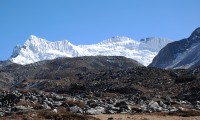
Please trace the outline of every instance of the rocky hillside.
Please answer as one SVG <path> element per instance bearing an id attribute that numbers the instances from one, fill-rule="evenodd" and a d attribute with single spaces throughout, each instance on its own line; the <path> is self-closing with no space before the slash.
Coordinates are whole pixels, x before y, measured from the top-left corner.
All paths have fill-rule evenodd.
<path id="1" fill-rule="evenodd" d="M 4 62 L 1 63 L 0 68 L 0 75 L 2 76 L 0 79 L 2 82 L 1 86 L 3 87 L 4 85 L 9 86 L 15 87 L 16 86 L 24 80 L 43 80 L 41 79 L 50 80 L 61 80 L 59 79 L 65 80 L 69 80 L 74 82 L 78 80 L 79 76 L 76 74 L 80 74 L 92 72 L 96 73 L 100 71 L 103 71 L 111 69 L 121 69 L 136 66 L 142 66 L 141 64 L 136 61 L 124 57 L 110 56 L 105 57 L 103 56 L 89 56 L 85 57 L 67 58 L 60 58 L 53 60 L 38 62 L 33 64 L 25 65 L 25 66 L 13 63 L 8 61 Z"/>
<path id="2" fill-rule="evenodd" d="M 189 38 L 183 39 L 182 40 L 173 42 L 165 46 L 158 54 L 153 60 L 153 62 L 148 66 L 152 67 L 165 68 L 167 69 L 172 68 L 183 68 L 187 69 L 188 68 L 192 68 L 196 67 L 200 65 L 200 52 L 199 54 L 200 48 L 200 28 L 197 28 L 191 35 Z"/>
<path id="3" fill-rule="evenodd" d="M 44 61 L 24 66 L 7 62 L 2 62 L 0 69 L 0 79 L 2 92 L 0 92 L 0 105 L 2 109 L 1 116 L 4 116 L 20 112 L 36 110 L 51 110 L 55 112 L 57 110 L 63 109 L 72 113 L 91 114 L 101 114 L 146 112 L 158 112 L 171 113 L 193 111 L 194 109 L 199 116 L 198 110 L 200 109 L 199 95 L 200 85 L 200 68 L 197 68 L 189 70 L 180 69 L 172 70 L 166 70 L 155 68 L 149 68 L 143 66 L 134 60 L 118 56 L 86 56 L 88 57 L 66 58 L 60 58 L 53 60 Z"/>

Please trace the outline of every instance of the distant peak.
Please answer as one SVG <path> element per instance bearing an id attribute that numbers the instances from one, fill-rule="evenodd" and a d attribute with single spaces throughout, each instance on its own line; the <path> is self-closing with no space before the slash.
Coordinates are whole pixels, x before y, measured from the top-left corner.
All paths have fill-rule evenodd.
<path id="1" fill-rule="evenodd" d="M 194 31 L 196 31 L 200 32 L 200 27 L 199 27 Z"/>
<path id="2" fill-rule="evenodd" d="M 100 43 L 102 44 L 109 43 L 114 43 L 123 42 L 134 41 L 132 39 L 124 36 L 116 36 L 112 37 L 110 39 L 104 40 Z"/>
<path id="3" fill-rule="evenodd" d="M 110 39 L 117 40 L 122 40 L 126 39 L 130 40 L 131 39 L 125 36 L 115 36 Z"/>
<path id="4" fill-rule="evenodd" d="M 198 28 L 194 30 L 190 37 L 200 36 L 200 27 L 198 27 Z"/>
<path id="5" fill-rule="evenodd" d="M 47 40 L 37 37 L 34 35 L 30 35 L 30 36 L 27 40 L 24 45 L 27 46 L 29 46 L 31 44 L 38 44 L 46 42 L 49 42 Z"/>
<path id="6" fill-rule="evenodd" d="M 27 39 L 30 41 L 47 41 L 47 40 L 40 38 L 34 35 L 29 35 L 31 36 Z"/>
<path id="7" fill-rule="evenodd" d="M 39 38 L 34 35 L 30 35 L 29 39 L 36 39 Z"/>

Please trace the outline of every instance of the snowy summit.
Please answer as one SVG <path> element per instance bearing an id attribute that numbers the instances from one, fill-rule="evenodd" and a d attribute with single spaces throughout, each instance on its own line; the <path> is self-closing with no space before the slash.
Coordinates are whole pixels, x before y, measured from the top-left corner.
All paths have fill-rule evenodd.
<path id="1" fill-rule="evenodd" d="M 23 46 L 18 45 L 14 48 L 13 53 L 11 56 L 10 60 L 15 63 L 24 65 L 44 60 L 49 60 L 54 59 L 60 57 L 67 57 L 88 56 L 95 56 L 99 55 L 106 56 L 125 56 L 125 57 L 134 59 L 146 66 L 150 64 L 151 63 L 153 59 L 164 46 L 171 42 L 170 40 L 161 38 L 148 38 L 137 41 L 127 37 L 121 37 L 117 36 L 103 41 L 97 44 L 87 45 L 77 45 L 77 46 L 72 44 L 66 40 L 63 41 L 51 42 L 44 39 L 39 38 L 33 35 L 32 34 Z"/>

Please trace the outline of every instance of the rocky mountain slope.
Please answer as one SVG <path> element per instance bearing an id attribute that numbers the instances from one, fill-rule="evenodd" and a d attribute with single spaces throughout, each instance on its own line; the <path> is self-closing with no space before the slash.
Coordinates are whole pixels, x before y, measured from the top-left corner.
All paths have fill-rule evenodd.
<path id="1" fill-rule="evenodd" d="M 108 56 L 124 56 L 128 58 L 131 58 L 138 61 L 144 65 L 146 66 L 150 63 L 152 62 L 153 57 L 157 54 L 159 50 L 167 44 L 171 42 L 170 40 L 161 38 L 147 38 L 140 41 L 136 41 L 131 39 L 127 37 L 113 37 L 107 40 L 105 40 L 97 44 L 89 45 L 80 45 L 76 46 L 67 41 L 63 41 L 51 42 L 44 39 L 42 39 L 32 35 L 25 43 L 25 44 L 21 46 L 19 45 L 14 48 L 13 53 L 11 56 L 10 60 L 15 63 L 24 65 L 27 64 L 33 63 L 38 61 L 49 60 L 54 59 L 60 57 L 67 57 L 88 56 L 95 56 L 99 55 Z"/>
<path id="2" fill-rule="evenodd" d="M 57 58 L 57 59 L 38 62 L 31 64 L 25 65 L 21 65 L 13 63 L 5 64 L 0 67 L 0 76 L 1 88 L 20 89 L 37 89 L 54 92 L 61 93 L 75 94 L 80 92 L 87 93 L 91 91 L 94 92 L 103 92 L 124 94 L 135 93 L 142 95 L 155 96 L 155 94 L 163 96 L 167 96 L 166 95 L 175 97 L 182 92 L 186 91 L 193 87 L 198 88 L 200 71 L 198 68 L 190 70 L 163 70 L 161 69 L 144 67 L 136 61 L 124 57 L 118 56 L 84 56 L 86 57 L 64 58 Z"/>
<path id="3" fill-rule="evenodd" d="M 193 32 L 189 38 L 183 39 L 182 40 L 173 42 L 165 46 L 158 54 L 153 60 L 153 61 L 149 66 L 151 67 L 166 68 L 166 69 L 171 68 L 183 68 L 187 69 L 188 68 L 192 68 L 200 65 L 200 27 Z"/>
<path id="4" fill-rule="evenodd" d="M 13 63 L 1 65 L 0 74 L 1 89 L 9 91 L 13 91 L 12 94 L 14 94 L 16 99 L 21 96 L 23 97 L 15 105 L 11 99 L 10 102 L 5 102 L 5 106 L 1 108 L 3 109 L 2 115 L 6 115 L 8 112 L 15 113 L 16 111 L 20 111 L 44 109 L 57 109 L 61 107 L 73 113 L 90 114 L 101 114 L 124 113 L 147 112 L 154 112 L 175 113 L 179 111 L 187 111 L 194 110 L 198 111 L 200 108 L 199 96 L 200 84 L 200 69 L 198 68 L 187 70 L 166 70 L 162 69 L 145 67 L 134 60 L 118 56 L 84 56 L 86 57 L 64 58 L 59 58 L 52 60 L 48 60 L 26 65 L 21 65 Z M 0 104 L 2 100 L 10 98 L 10 93 L 0 92 Z M 10 104 L 14 106 L 9 109 Z"/>

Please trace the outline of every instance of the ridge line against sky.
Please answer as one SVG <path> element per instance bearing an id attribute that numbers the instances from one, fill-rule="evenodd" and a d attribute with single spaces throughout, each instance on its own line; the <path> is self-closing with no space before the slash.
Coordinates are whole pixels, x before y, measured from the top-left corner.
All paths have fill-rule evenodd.
<path id="1" fill-rule="evenodd" d="M 19 44 L 23 45 L 30 35 L 34 35 L 41 38 L 51 41 L 63 40 L 67 40 L 73 44 L 77 45 L 80 44 L 94 44 L 113 36 L 126 36 L 136 40 L 148 37 L 157 37 L 166 38 L 174 40 L 179 40 L 188 37 L 196 28 L 200 26 L 200 14 L 198 13 L 200 10 L 200 0 L 134 0 L 64 0 L 60 0 L 56 1 L 52 0 L 0 0 L 0 60 L 5 60 L 9 58 L 15 45 Z"/>

